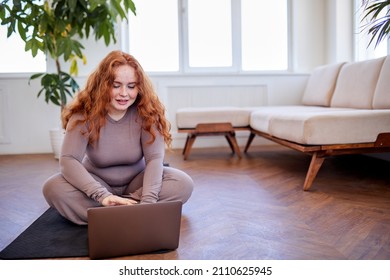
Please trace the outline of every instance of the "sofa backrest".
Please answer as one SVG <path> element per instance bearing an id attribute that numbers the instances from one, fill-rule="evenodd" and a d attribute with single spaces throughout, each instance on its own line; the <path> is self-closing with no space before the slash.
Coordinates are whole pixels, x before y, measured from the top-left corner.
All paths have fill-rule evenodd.
<path id="1" fill-rule="evenodd" d="M 357 108 L 358 109 L 373 109 L 373 98 L 380 72 L 385 58 L 381 56 L 381 58 L 357 62 L 346 63 L 340 70 L 335 89 L 331 102 L 331 107 Z"/>
<path id="2" fill-rule="evenodd" d="M 387 56 L 382 66 L 382 67 L 374 94 L 373 101 L 373 108 L 376 109 L 390 109 L 390 56 Z"/>
<path id="3" fill-rule="evenodd" d="M 335 87 L 337 78 L 339 74 L 340 68 L 346 63 L 342 62 L 343 63 L 332 64 L 320 66 L 315 68 L 311 74 L 306 85 L 302 100 L 302 105 L 321 106 L 330 106 L 331 100 Z"/>

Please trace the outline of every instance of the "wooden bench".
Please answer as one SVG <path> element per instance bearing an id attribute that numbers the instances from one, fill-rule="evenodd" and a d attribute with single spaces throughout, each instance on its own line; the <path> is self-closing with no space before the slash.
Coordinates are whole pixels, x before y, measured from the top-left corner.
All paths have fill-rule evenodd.
<path id="1" fill-rule="evenodd" d="M 197 137 L 204 136 L 216 136 L 220 135 L 225 137 L 234 155 L 235 154 L 241 159 L 241 154 L 236 137 L 236 131 L 241 130 L 249 130 L 249 120 L 251 112 L 256 108 L 243 108 L 228 106 L 224 106 L 220 107 L 207 107 L 181 108 L 176 113 L 176 120 L 177 128 L 179 133 L 187 133 L 187 138 L 183 150 L 184 160 L 188 159 L 190 153 L 193 145 Z"/>
<path id="2" fill-rule="evenodd" d="M 183 151 L 184 159 L 188 159 L 193 144 L 198 136 L 216 136 L 221 135 L 225 137 L 234 155 L 235 153 L 241 159 L 241 153 L 236 139 L 236 135 L 235 130 L 249 130 L 249 127 L 244 127 L 234 128 L 231 123 L 200 123 L 196 125 L 195 129 L 178 129 L 178 132 L 184 133 L 188 133 Z"/>

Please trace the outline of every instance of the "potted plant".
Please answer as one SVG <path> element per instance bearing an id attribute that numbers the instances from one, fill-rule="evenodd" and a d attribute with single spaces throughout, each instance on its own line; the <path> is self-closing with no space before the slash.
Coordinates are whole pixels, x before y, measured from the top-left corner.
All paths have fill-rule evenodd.
<path id="1" fill-rule="evenodd" d="M 364 12 L 362 22 L 366 20 L 369 22 L 363 25 L 363 28 L 368 30 L 368 34 L 371 35 L 371 38 L 368 45 L 371 45 L 375 40 L 375 48 L 385 39 L 389 37 L 390 31 L 390 9 L 389 11 L 390 0 L 363 0 L 363 4 Z"/>
<path id="2" fill-rule="evenodd" d="M 5 0 L 0 3 L 0 17 L 1 25 L 7 26 L 7 37 L 17 33 L 25 43 L 25 50 L 30 52 L 34 58 L 40 50 L 55 61 L 56 73 L 36 73 L 31 76 L 29 80 L 40 78 L 41 89 L 37 92 L 37 97 L 44 96 L 46 102 L 60 107 L 62 111 L 67 102 L 78 91 L 79 86 L 74 78 L 78 73 L 78 61 L 86 62 L 86 57 L 83 53 L 84 46 L 80 43 L 80 39 L 88 38 L 92 32 L 97 40 L 104 39 L 105 44 L 109 45 L 112 41 L 116 42 L 115 31 L 115 26 L 119 20 L 127 19 L 127 14 L 131 11 L 135 16 L 136 12 L 135 6 L 132 0 L 47 0 L 43 1 L 31 0 Z M 65 62 L 70 63 L 70 71 L 65 71 L 60 65 Z M 59 148 L 53 147 L 57 159 Z"/>

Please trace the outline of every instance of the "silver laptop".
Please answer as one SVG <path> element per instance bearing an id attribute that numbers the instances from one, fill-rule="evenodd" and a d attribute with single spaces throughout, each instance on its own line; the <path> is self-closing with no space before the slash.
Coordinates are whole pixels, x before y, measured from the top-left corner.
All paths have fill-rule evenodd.
<path id="1" fill-rule="evenodd" d="M 156 252 L 163 250 L 174 250 L 178 248 L 179 242 L 182 207 L 182 202 L 178 201 L 172 202 L 161 202 L 150 204 L 140 204 L 128 206 L 120 206 L 98 207 L 88 209 L 88 235 L 89 257 L 95 259 L 109 258 L 130 255 Z"/>

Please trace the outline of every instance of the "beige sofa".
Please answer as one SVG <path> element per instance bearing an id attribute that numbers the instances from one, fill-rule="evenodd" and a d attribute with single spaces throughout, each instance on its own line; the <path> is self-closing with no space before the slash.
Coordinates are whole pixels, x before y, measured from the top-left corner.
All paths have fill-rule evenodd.
<path id="1" fill-rule="evenodd" d="M 226 108 L 228 113 L 218 114 L 223 108 L 216 110 L 209 108 L 184 108 L 178 111 L 176 117 L 179 133 L 184 128 L 194 127 L 200 123 L 213 123 L 224 122 L 232 124 L 232 129 L 250 129 L 250 134 L 245 149 L 247 153 L 253 139 L 257 135 L 291 148 L 311 155 L 312 159 L 304 183 L 303 190 L 309 190 L 324 160 L 328 156 L 357 153 L 390 152 L 390 56 L 380 58 L 361 62 L 341 63 L 321 66 L 313 70 L 309 78 L 304 92 L 301 105 L 289 106 L 270 106 L 258 108 Z M 197 115 L 196 111 L 202 111 Z"/>

